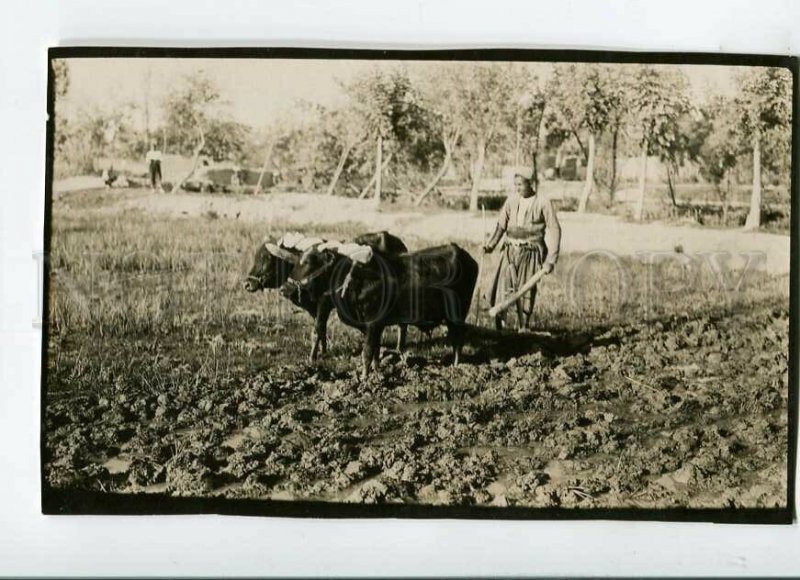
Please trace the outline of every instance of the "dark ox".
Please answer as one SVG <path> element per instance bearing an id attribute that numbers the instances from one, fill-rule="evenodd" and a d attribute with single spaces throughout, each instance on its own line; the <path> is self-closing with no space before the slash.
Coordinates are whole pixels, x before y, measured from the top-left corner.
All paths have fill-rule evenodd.
<path id="1" fill-rule="evenodd" d="M 302 254 L 299 250 L 282 248 L 271 242 L 261 243 L 256 253 L 253 266 L 244 283 L 245 289 L 250 292 L 281 288 L 286 282 L 292 269 L 299 263 Z M 330 293 L 325 292 L 318 284 L 313 284 L 305 289 L 297 289 L 286 296 L 292 303 L 306 311 L 313 317 L 315 322 L 312 337 L 312 344 L 309 359 L 313 362 L 321 352 L 327 352 L 327 323 L 334 306 Z M 407 247 L 399 238 L 385 231 L 363 234 L 353 239 L 355 243 L 367 245 L 385 255 L 393 255 L 407 252 Z M 405 343 L 407 331 L 406 325 L 401 325 L 398 340 L 398 349 L 402 349 Z"/>
<path id="2" fill-rule="evenodd" d="M 375 251 L 371 260 L 365 264 L 357 263 L 333 250 L 310 250 L 305 253 L 281 290 L 286 296 L 313 288 L 313 292 L 328 292 L 340 318 L 344 323 L 361 331 L 364 336 L 362 356 L 364 377 L 368 375 L 371 367 L 377 367 L 381 336 L 386 325 L 411 324 L 427 331 L 444 324 L 447 328 L 454 355 L 454 365 L 458 363 L 464 340 L 466 321 L 478 275 L 478 264 L 466 251 L 453 243 L 416 252 L 396 255 Z"/>

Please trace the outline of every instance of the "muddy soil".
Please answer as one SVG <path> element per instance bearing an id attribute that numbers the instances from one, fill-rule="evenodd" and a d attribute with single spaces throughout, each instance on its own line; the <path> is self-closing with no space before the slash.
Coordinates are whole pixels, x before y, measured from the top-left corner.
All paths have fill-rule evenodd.
<path id="1" fill-rule="evenodd" d="M 160 340 L 148 340 L 136 354 L 149 370 L 138 372 L 93 358 L 83 363 L 89 370 L 51 362 L 51 382 L 46 411 L 45 478 L 52 487 L 138 493 L 382 503 L 556 507 L 770 507 L 787 505 L 788 309 L 763 306 L 719 318 L 675 316 L 664 321 L 618 326 L 576 338 L 543 333 L 526 336 L 473 331 L 463 365 L 448 367 L 447 355 L 415 352 L 414 338 L 405 359 L 386 349 L 380 373 L 363 382 L 356 374 L 358 357 L 353 347 L 338 365 L 279 364 L 269 359 L 224 374 L 177 351 L 162 349 Z M 280 335 L 262 337 L 280 348 Z"/>

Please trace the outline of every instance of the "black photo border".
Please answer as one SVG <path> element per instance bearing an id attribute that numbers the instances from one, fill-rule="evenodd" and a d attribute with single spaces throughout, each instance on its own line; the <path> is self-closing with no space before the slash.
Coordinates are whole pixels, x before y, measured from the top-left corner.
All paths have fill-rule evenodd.
<path id="1" fill-rule="evenodd" d="M 791 56 L 686 52 L 668 52 L 502 48 L 413 49 L 262 47 L 182 47 L 104 46 L 61 46 L 48 49 L 45 197 L 43 244 L 44 255 L 41 376 L 40 457 L 41 510 L 44 515 L 146 515 L 213 514 L 306 518 L 391 518 L 529 520 L 616 520 L 772 524 L 791 524 L 796 516 L 795 494 L 796 490 L 798 407 L 798 296 L 798 231 L 800 215 L 798 123 L 800 59 Z M 576 62 L 777 67 L 788 69 L 792 75 L 793 120 L 791 166 L 789 365 L 787 505 L 783 508 L 746 509 L 632 508 L 554 508 L 447 506 L 396 504 L 373 505 L 311 501 L 291 501 L 182 497 L 159 494 L 125 494 L 51 488 L 44 477 L 49 321 L 49 287 L 53 184 L 55 108 L 53 60 L 67 58 L 140 58 L 398 60 Z"/>

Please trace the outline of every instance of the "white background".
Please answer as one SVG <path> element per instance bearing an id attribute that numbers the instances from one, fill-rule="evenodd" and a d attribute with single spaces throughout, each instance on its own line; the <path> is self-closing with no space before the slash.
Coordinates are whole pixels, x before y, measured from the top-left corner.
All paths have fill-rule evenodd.
<path id="1" fill-rule="evenodd" d="M 421 0 L 404 2 L 296 0 L 292 2 L 201 1 L 28 1 L 5 4 L 0 22 L 0 171 L 2 271 L 0 285 L 0 574 L 269 575 L 431 575 L 774 574 L 800 574 L 799 526 L 774 527 L 615 522 L 325 521 L 205 516 L 148 518 L 50 517 L 40 516 L 38 447 L 40 336 L 32 321 L 37 317 L 37 267 L 32 255 L 42 249 L 46 96 L 46 48 L 60 44 L 135 45 L 282 45 L 384 47 L 488 46 L 745 52 L 800 54 L 800 5 L 790 0 L 709 2 L 674 0 L 666 2 L 549 0 L 546 4 L 495 0 L 468 5 L 464 0 Z"/>

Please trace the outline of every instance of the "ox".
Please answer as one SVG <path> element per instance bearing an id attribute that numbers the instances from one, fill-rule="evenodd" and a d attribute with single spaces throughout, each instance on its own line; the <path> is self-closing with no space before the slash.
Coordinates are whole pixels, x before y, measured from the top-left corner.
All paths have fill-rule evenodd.
<path id="1" fill-rule="evenodd" d="M 386 326 L 411 324 L 427 331 L 443 324 L 447 326 L 449 339 L 453 349 L 453 364 L 458 364 L 464 340 L 466 321 L 478 275 L 478 264 L 466 251 L 453 243 L 416 252 L 394 255 L 374 250 L 367 259 L 356 260 L 334 249 L 311 248 L 305 252 L 281 289 L 283 295 L 290 296 L 300 292 L 310 292 L 316 296 L 328 295 L 340 318 L 344 323 L 361 331 L 364 336 L 362 355 L 363 375 L 368 376 L 371 367 L 377 367 L 381 335 Z"/>
<path id="2" fill-rule="evenodd" d="M 285 247 L 282 241 L 275 242 L 268 240 L 259 246 L 255 255 L 254 263 L 243 285 L 248 292 L 279 288 L 287 281 L 290 271 L 298 264 L 303 252 L 296 247 Z M 320 352 L 327 352 L 327 323 L 334 304 L 329 296 L 315 287 L 310 287 L 305 290 L 295 292 L 287 296 L 292 303 L 309 313 L 315 321 L 309 358 L 311 362 L 315 361 Z M 385 231 L 362 234 L 354 239 L 355 243 L 369 246 L 384 255 L 393 255 L 407 252 L 407 247 L 399 238 Z M 404 347 L 407 333 L 407 326 L 401 324 L 398 339 L 398 351 Z"/>

